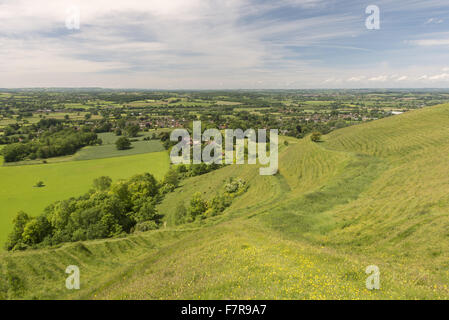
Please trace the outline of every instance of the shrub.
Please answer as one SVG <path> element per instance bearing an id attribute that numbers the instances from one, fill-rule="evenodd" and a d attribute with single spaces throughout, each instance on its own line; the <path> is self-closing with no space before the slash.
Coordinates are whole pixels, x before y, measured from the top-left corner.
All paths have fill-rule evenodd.
<path id="1" fill-rule="evenodd" d="M 210 205 L 211 209 L 212 209 L 211 214 L 213 216 L 217 215 L 224 211 L 226 208 L 230 206 L 232 202 L 232 197 L 227 194 L 223 195 L 218 195 L 213 198 Z"/>
<path id="2" fill-rule="evenodd" d="M 174 185 L 165 183 L 160 189 L 160 193 L 163 195 L 171 192 L 175 190 L 176 187 Z"/>
<path id="3" fill-rule="evenodd" d="M 172 186 L 177 187 L 179 183 L 179 178 L 177 170 L 173 169 L 170 169 L 166 174 L 164 178 L 164 183 L 167 184 L 174 185 Z"/>
<path id="4" fill-rule="evenodd" d="M 40 188 L 45 186 L 43 181 L 38 181 L 35 185 L 35 187 Z"/>
<path id="5" fill-rule="evenodd" d="M 311 136 L 311 141 L 315 142 L 319 142 L 321 139 L 321 133 L 319 132 L 313 132 Z"/>
<path id="6" fill-rule="evenodd" d="M 173 216 L 172 215 L 171 223 L 174 225 L 178 225 L 188 222 L 188 213 L 186 208 L 184 204 L 184 202 L 180 202 L 177 206 Z"/>
<path id="7" fill-rule="evenodd" d="M 190 216 L 194 219 L 196 219 L 196 217 L 200 216 L 204 213 L 205 213 L 208 208 L 208 204 L 206 200 L 202 199 L 201 195 L 202 194 L 198 192 L 193 195 L 193 196 L 190 202 L 189 212 Z"/>
<path id="8" fill-rule="evenodd" d="M 134 227 L 134 232 L 144 232 L 158 229 L 158 225 L 153 221 L 146 221 L 136 224 L 135 229 Z"/>
<path id="9" fill-rule="evenodd" d="M 235 179 L 231 178 L 229 183 L 225 185 L 225 189 L 227 193 L 236 193 L 240 190 L 241 190 L 245 189 L 246 185 L 246 183 L 243 179 L 239 178 L 234 180 Z"/>

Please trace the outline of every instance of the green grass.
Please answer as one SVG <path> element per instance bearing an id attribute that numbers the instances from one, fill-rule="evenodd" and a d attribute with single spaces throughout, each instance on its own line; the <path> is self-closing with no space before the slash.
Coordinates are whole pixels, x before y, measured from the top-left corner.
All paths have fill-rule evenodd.
<path id="1" fill-rule="evenodd" d="M 166 151 L 136 155 L 85 161 L 72 161 L 50 164 L 7 167 L 0 167 L 0 202 L 1 206 L 0 217 L 0 246 L 2 247 L 7 235 L 11 229 L 12 220 L 18 211 L 22 210 L 32 215 L 37 215 L 48 205 L 55 201 L 84 194 L 90 187 L 94 178 L 105 175 L 115 179 L 126 178 L 138 173 L 150 172 L 160 179 L 169 168 L 169 157 Z M 46 185 L 42 188 L 33 188 L 37 181 L 43 181 Z"/>
<path id="2" fill-rule="evenodd" d="M 133 142 L 131 148 L 126 150 L 117 150 L 116 145 L 107 145 L 88 147 L 84 148 L 78 152 L 73 156 L 73 160 L 86 160 L 107 158 L 114 157 L 126 156 L 145 153 L 160 152 L 164 150 L 164 148 L 160 142 L 161 141 L 136 141 L 138 142 Z"/>
<path id="3" fill-rule="evenodd" d="M 97 136 L 102 140 L 103 144 L 100 146 L 96 146 L 86 147 L 77 152 L 72 158 L 74 160 L 87 160 L 123 156 L 127 156 L 131 155 L 155 152 L 160 152 L 165 150 L 161 142 L 157 140 L 144 141 L 143 138 L 151 135 L 148 133 L 144 133 L 137 137 L 138 141 L 132 142 L 130 149 L 126 150 L 116 150 L 115 142 L 119 137 L 112 133 L 101 133 Z"/>
<path id="4" fill-rule="evenodd" d="M 142 139 L 150 135 L 149 133 L 144 133 L 140 136 L 134 139 L 138 139 L 139 141 L 132 142 L 130 149 L 124 150 L 116 150 L 115 142 L 119 137 L 112 133 L 101 133 L 97 135 L 104 143 L 100 146 L 96 146 L 86 147 L 77 152 L 72 158 L 74 160 L 86 160 L 106 158 L 113 157 L 126 156 L 145 153 L 160 152 L 165 150 L 161 142 L 158 140 L 143 141 Z"/>
<path id="5" fill-rule="evenodd" d="M 378 299 L 449 299 L 449 265 L 449 105 L 441 105 L 335 131 L 324 137 L 322 143 L 313 143 L 307 138 L 301 140 L 289 139 L 289 146 L 281 145 L 279 174 L 275 176 L 259 176 L 257 166 L 242 165 L 227 166 L 211 173 L 186 180 L 158 206 L 159 212 L 166 215 L 167 222 L 179 202 L 188 203 L 194 192 L 201 192 L 208 200 L 221 191 L 229 177 L 242 177 L 250 183 L 248 191 L 236 199 L 222 215 L 188 225 L 173 226 L 168 223 L 164 229 L 123 238 L 64 245 L 60 248 L 14 253 L 3 253 L 0 257 L 0 293 L 4 298 L 83 299 Z M 80 265 L 83 285 L 80 291 L 75 292 L 64 290 L 65 267 L 70 264 Z M 365 290 L 365 267 L 376 264 L 381 269 L 381 291 Z"/>

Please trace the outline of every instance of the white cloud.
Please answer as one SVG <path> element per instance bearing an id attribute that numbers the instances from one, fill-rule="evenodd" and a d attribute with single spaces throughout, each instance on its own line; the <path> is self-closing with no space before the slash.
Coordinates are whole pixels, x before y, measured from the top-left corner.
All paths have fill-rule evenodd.
<path id="1" fill-rule="evenodd" d="M 449 38 L 444 38 L 442 39 L 432 39 L 414 40 L 410 41 L 410 43 L 420 46 L 445 46 L 449 45 Z"/>
<path id="2" fill-rule="evenodd" d="M 384 82 L 388 80 L 388 76 L 384 75 L 379 75 L 381 76 L 372 77 L 368 79 L 369 81 L 380 82 Z"/>
<path id="3" fill-rule="evenodd" d="M 426 24 L 440 24 L 444 22 L 444 19 L 436 18 L 431 18 L 427 20 Z"/>
<path id="4" fill-rule="evenodd" d="M 428 77 L 429 80 L 449 80 L 449 73 L 440 73 L 442 74 L 438 74 Z"/>
<path id="5" fill-rule="evenodd" d="M 346 81 L 351 82 L 359 82 L 366 79 L 366 77 L 364 76 L 355 76 L 351 77 Z"/>
<path id="6" fill-rule="evenodd" d="M 395 81 L 404 81 L 408 79 L 408 77 L 406 76 L 400 76 L 396 78 Z"/>
<path id="7" fill-rule="evenodd" d="M 284 59 L 292 53 L 286 46 L 306 46 L 356 33 L 349 27 L 355 18 L 347 15 L 330 15 L 283 21 L 268 16 L 250 23 L 241 23 L 242 18 L 250 14 L 267 12 L 278 6 L 309 8 L 322 5 L 322 0 L 285 0 L 258 5 L 252 0 L 230 0 L 218 1 L 196 0 L 153 0 L 149 1 L 131 0 L 122 1 L 102 0 L 10 0 L 0 3 L 0 66 L 3 75 L 0 79 L 0 86 L 9 87 L 21 82 L 17 75 L 27 75 L 27 84 L 51 82 L 52 76 L 59 81 L 62 74 L 70 75 L 71 79 L 88 79 L 85 74 L 90 71 L 98 80 L 111 79 L 103 84 L 107 86 L 129 78 L 134 79 L 129 86 L 150 87 L 159 87 L 174 83 L 203 83 L 199 87 L 219 85 L 236 85 L 243 87 L 248 83 L 255 84 L 259 78 L 265 78 L 264 85 L 298 82 L 291 74 L 306 69 L 313 60 L 301 59 L 299 53 L 297 59 Z M 74 5 L 79 5 L 81 27 L 79 31 L 69 31 L 65 29 L 66 9 Z"/>
<path id="8" fill-rule="evenodd" d="M 116 87 L 189 88 L 245 88 L 345 86 L 378 86 L 420 84 L 447 81 L 440 73 L 449 71 L 430 65 L 417 68 L 407 67 L 394 67 L 394 63 L 382 64 L 370 61 L 367 67 L 360 63 L 352 65 L 352 55 L 339 65 L 331 65 L 326 59 L 342 52 L 352 52 L 360 57 L 371 59 L 374 49 L 365 43 L 345 40 L 365 36 L 364 19 L 360 19 L 360 13 L 334 13 L 327 0 L 290 0 L 268 1 L 245 0 L 45 0 L 0 0 L 0 87 L 31 86 L 69 86 L 74 85 Z M 408 43 L 421 47 L 430 47 L 449 44 L 449 32 L 422 36 Z M 81 28 L 78 32 L 65 30 L 66 8 L 78 4 L 81 12 Z M 312 13 L 297 18 L 272 14 L 271 10 L 282 11 L 288 16 L 293 9 L 300 13 L 310 9 Z M 400 6 L 396 1 L 384 1 L 383 7 Z M 419 1 L 409 0 L 410 5 L 416 8 L 424 6 Z M 437 7 L 439 0 L 429 0 L 427 5 Z M 423 74 L 433 78 L 416 80 Z M 425 50 L 417 47 L 413 50 Z"/>

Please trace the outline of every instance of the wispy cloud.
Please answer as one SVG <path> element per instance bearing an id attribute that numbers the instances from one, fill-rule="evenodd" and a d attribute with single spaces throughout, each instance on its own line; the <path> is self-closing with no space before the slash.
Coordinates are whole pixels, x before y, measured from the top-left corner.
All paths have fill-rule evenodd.
<path id="1" fill-rule="evenodd" d="M 429 0 L 426 5 L 417 0 L 380 0 L 382 23 L 380 31 L 367 31 L 364 25 L 365 9 L 358 1 L 312 0 L 225 0 L 221 1 L 203 0 L 122 0 L 5 0 L 0 2 L 0 87 L 31 86 L 85 86 L 167 88 L 257 88 L 343 86 L 365 85 L 376 86 L 446 83 L 446 76 L 437 77 L 444 57 L 444 53 L 432 54 L 431 48 L 449 46 L 449 34 L 445 33 L 445 22 L 435 13 L 449 11 L 446 1 Z M 432 33 L 420 35 L 412 25 L 410 29 L 397 27 L 412 16 L 401 18 L 397 14 L 401 5 L 408 12 L 415 12 L 417 20 L 426 21 Z M 80 7 L 81 30 L 66 30 L 67 8 L 75 5 Z M 432 64 L 418 69 L 416 58 L 425 56 Z M 385 57 L 390 61 L 387 67 L 382 63 Z M 425 79 L 418 79 L 425 74 L 430 75 Z M 390 12 L 391 20 L 384 13 Z"/>

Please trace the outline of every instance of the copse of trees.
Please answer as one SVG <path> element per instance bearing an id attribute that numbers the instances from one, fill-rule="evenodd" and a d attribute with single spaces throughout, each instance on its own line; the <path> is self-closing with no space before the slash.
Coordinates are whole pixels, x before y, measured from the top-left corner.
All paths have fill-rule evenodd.
<path id="1" fill-rule="evenodd" d="M 54 132 L 48 131 L 41 135 L 38 139 L 26 142 L 13 143 L 5 146 L 1 151 L 5 162 L 14 162 L 29 159 L 33 160 L 38 158 L 42 159 L 73 154 L 82 147 L 90 145 L 101 144 L 101 140 L 98 138 L 96 133 L 78 131 L 72 128 L 67 128 Z"/>
<path id="2" fill-rule="evenodd" d="M 198 192 L 193 195 L 190 201 L 188 208 L 186 208 L 183 202 L 179 203 L 176 208 L 174 214 L 171 218 L 171 224 L 177 225 L 194 222 L 195 221 L 200 220 L 219 215 L 232 204 L 234 198 L 243 194 L 248 188 L 248 184 L 242 178 L 234 179 L 231 178 L 225 186 L 224 191 L 220 194 L 218 194 L 210 201 L 203 199 L 201 193 Z"/>
<path id="3" fill-rule="evenodd" d="M 80 197 L 56 202 L 46 208 L 39 217 L 31 217 L 23 212 L 19 212 L 13 221 L 14 227 L 6 244 L 6 250 L 21 250 L 31 247 L 42 247 L 67 242 L 115 237 L 136 231 L 145 231 L 158 228 L 161 224 L 161 215 L 157 213 L 155 206 L 163 198 L 159 190 L 163 184 L 158 182 L 151 174 L 145 174 L 137 175 L 128 180 L 123 180 L 112 184 L 110 177 L 102 177 L 94 181 L 94 188 Z"/>
<path id="4" fill-rule="evenodd" d="M 52 127 L 59 127 L 63 125 L 63 120 L 51 118 L 47 119 L 42 119 L 34 126 L 38 129 L 46 130 L 51 128 Z"/>

